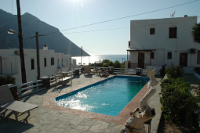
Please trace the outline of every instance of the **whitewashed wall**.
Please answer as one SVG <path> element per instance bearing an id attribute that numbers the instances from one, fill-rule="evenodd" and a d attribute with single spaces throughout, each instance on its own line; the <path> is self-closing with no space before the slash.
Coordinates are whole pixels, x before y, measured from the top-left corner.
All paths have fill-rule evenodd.
<path id="1" fill-rule="evenodd" d="M 197 53 L 193 54 L 190 54 L 190 49 L 193 48 L 200 50 L 200 45 L 196 43 L 193 42 L 193 37 L 191 33 L 192 32 L 192 28 L 197 22 L 197 17 L 191 16 L 193 17 L 166 18 L 164 19 L 136 20 L 132 20 L 130 23 L 131 26 L 130 31 L 130 44 L 129 49 L 142 50 L 155 49 L 154 54 L 154 59 L 149 60 L 150 54 L 150 52 L 145 53 L 145 63 L 151 62 L 151 65 L 160 66 L 165 65 L 170 66 L 172 62 L 175 65 L 179 65 L 180 55 L 180 53 L 186 52 L 187 54 L 187 66 L 189 67 L 200 66 L 197 62 Z M 177 27 L 177 38 L 169 38 L 169 27 L 175 27 L 173 26 Z M 138 57 L 137 52 L 130 52 L 130 59 L 131 63 L 138 63 Z M 154 35 L 150 35 L 150 28 L 155 28 L 155 33 Z M 172 59 L 167 59 L 167 54 L 168 52 L 172 52 Z"/>
<path id="2" fill-rule="evenodd" d="M 183 50 L 191 48 L 197 48 L 196 43 L 193 42 L 193 38 L 191 33 L 192 29 L 192 28 L 197 21 L 197 17 L 181 17 L 179 18 L 170 18 L 162 19 L 142 20 L 132 20 L 131 23 L 130 43 L 130 49 L 156 49 L 175 50 Z M 173 27 L 174 26 L 178 27 L 177 28 L 177 38 L 169 38 L 169 27 Z M 154 27 L 155 29 L 155 35 L 150 35 L 150 28 L 151 28 Z"/>
<path id="3" fill-rule="evenodd" d="M 47 76 L 56 74 L 57 72 L 58 67 L 61 67 L 61 69 L 64 65 L 65 64 L 67 65 L 71 57 L 70 55 L 65 55 L 62 53 L 55 53 L 54 50 L 43 50 L 41 49 L 39 50 L 40 54 L 40 75 L 43 76 Z M 14 51 L 20 51 L 17 49 L 0 49 L 1 65 L 2 72 L 1 75 L 12 75 L 16 80 L 16 84 L 20 84 L 22 83 L 21 78 L 21 68 L 20 59 L 19 55 L 16 55 Z M 36 49 L 24 49 L 24 53 L 25 65 L 27 81 L 33 81 L 37 80 L 37 64 Z M 34 69 L 31 70 L 31 59 L 34 59 Z M 51 60 L 52 56 L 54 59 L 54 65 L 51 65 Z M 45 68 L 44 62 L 44 58 L 46 58 L 47 62 L 47 64 Z M 58 58 L 59 60 L 59 65 L 58 62 Z M 63 64 L 62 62 L 63 59 Z"/>

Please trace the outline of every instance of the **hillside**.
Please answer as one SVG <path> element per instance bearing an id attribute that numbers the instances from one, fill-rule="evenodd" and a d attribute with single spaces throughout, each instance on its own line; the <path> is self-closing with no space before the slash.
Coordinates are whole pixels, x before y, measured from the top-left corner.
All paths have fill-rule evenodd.
<path id="1" fill-rule="evenodd" d="M 45 33 L 45 36 L 43 36 L 39 37 L 39 48 L 42 49 L 46 43 L 49 49 L 52 49 L 56 51 L 54 52 L 62 52 L 66 54 L 69 54 L 73 56 L 81 56 L 81 49 L 75 44 L 70 40 L 63 35 L 57 28 L 50 25 L 40 20 L 36 17 L 30 14 L 30 13 L 26 13 L 21 16 L 22 22 L 22 30 L 23 34 L 24 48 L 35 49 L 36 47 L 36 42 L 35 38 L 30 39 L 30 37 L 31 37 L 35 36 L 35 32 L 39 32 L 40 35 Z M 4 11 L 0 9 L 0 36 L 0 49 L 8 49 L 19 48 L 19 41 L 17 35 L 17 34 L 10 35 L 7 32 L 8 29 L 12 29 L 18 32 L 18 26 L 17 15 L 13 15 Z M 83 55 L 85 56 L 89 56 L 89 54 L 84 51 L 83 50 Z"/>

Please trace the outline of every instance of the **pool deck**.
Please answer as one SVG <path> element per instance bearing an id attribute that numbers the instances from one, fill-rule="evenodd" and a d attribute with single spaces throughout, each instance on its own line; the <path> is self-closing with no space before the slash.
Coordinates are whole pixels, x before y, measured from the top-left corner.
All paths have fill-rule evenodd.
<path id="1" fill-rule="evenodd" d="M 89 85 L 106 79 L 108 77 L 102 77 L 95 75 L 87 75 L 89 76 L 80 75 L 80 77 L 73 77 L 72 85 L 68 84 L 64 86 L 59 86 L 56 88 L 53 87 L 42 91 L 21 99 L 21 101 L 30 103 L 35 104 L 40 107 L 31 111 L 31 115 L 27 117 L 27 114 L 23 114 L 22 116 L 19 116 L 19 122 L 15 120 L 14 114 L 10 111 L 0 109 L 0 131 L 3 133 L 8 133 L 13 132 L 18 133 L 22 132 L 29 133 L 39 132 L 50 133 L 52 132 L 63 133 L 118 133 L 125 122 L 129 117 L 129 113 L 139 106 L 139 102 L 141 98 L 145 95 L 148 90 L 146 84 L 144 87 L 131 101 L 117 116 L 111 116 L 78 110 L 63 107 L 56 105 L 55 101 L 55 97 L 71 92 L 78 89 Z M 155 108 L 156 112 L 156 116 L 152 119 L 151 128 L 151 132 L 157 132 L 161 114 L 160 108 L 161 106 L 159 102 L 159 97 L 158 93 L 160 92 L 160 83 L 155 87 L 157 90 L 156 92 L 148 102 L 151 107 Z M 113 75 L 108 76 L 112 77 Z"/>

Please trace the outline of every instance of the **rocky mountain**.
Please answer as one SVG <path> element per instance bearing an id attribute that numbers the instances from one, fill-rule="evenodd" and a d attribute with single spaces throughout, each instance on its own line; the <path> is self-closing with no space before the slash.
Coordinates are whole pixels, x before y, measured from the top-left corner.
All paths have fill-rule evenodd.
<path id="1" fill-rule="evenodd" d="M 52 49 L 56 51 L 54 52 L 62 52 L 66 54 L 69 54 L 73 56 L 81 56 L 81 49 L 75 44 L 63 35 L 57 28 L 50 25 L 40 20 L 36 17 L 34 16 L 29 13 L 26 13 L 21 16 L 22 22 L 22 31 L 23 36 L 24 48 L 31 49 L 35 49 L 36 47 L 36 39 L 34 38 L 29 38 L 35 36 L 35 32 L 39 32 L 39 36 L 40 35 L 44 34 L 44 36 L 40 36 L 39 39 L 39 48 L 42 49 L 46 43 L 49 49 Z M 10 13 L 8 13 L 0 9 L 0 49 L 8 49 L 19 48 L 19 42 L 17 34 L 13 34 L 11 35 L 7 33 L 8 29 L 12 29 L 17 32 L 18 32 L 18 24 L 17 15 L 14 15 Z M 84 51 L 82 51 L 82 55 L 85 56 L 89 56 L 89 54 Z"/>

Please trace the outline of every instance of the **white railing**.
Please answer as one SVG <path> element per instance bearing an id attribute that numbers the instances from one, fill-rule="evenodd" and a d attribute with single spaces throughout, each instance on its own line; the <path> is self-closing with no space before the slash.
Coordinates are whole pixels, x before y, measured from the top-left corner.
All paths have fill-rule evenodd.
<path id="1" fill-rule="evenodd" d="M 54 83 L 55 81 L 56 83 L 55 76 L 53 75 L 51 76 L 49 76 L 50 81 L 50 85 Z"/>
<path id="2" fill-rule="evenodd" d="M 138 63 L 130 63 L 129 67 L 132 68 L 138 68 Z M 146 66 L 150 66 L 150 64 L 148 64 L 144 63 L 144 68 L 146 68 Z"/>
<path id="3" fill-rule="evenodd" d="M 38 81 L 33 81 L 29 82 L 19 85 L 11 85 L 10 88 L 16 87 L 17 89 L 18 98 L 20 98 L 36 92 L 40 91 L 44 89 L 46 89 L 46 87 L 42 87 L 43 85 L 42 80 L 36 80 Z"/>
<path id="4" fill-rule="evenodd" d="M 142 75 L 146 75 L 147 74 L 146 69 L 136 68 L 111 68 L 113 69 L 113 73 L 118 74 L 125 74 L 129 75 L 130 73 L 130 75 L 135 74 L 138 72 L 136 71 L 141 71 L 142 73 Z M 95 68 L 104 69 L 109 69 L 109 67 L 96 67 Z M 93 69 L 95 69 L 93 68 L 95 67 L 90 67 Z"/>
<path id="5" fill-rule="evenodd" d="M 73 73 L 74 75 L 73 71 L 68 71 L 67 74 L 67 76 L 63 76 L 58 79 L 58 77 L 57 79 L 55 75 L 49 76 L 50 84 L 50 86 L 54 86 L 56 84 L 57 86 L 57 82 L 62 81 L 63 84 L 63 81 L 70 79 L 71 79 L 71 83 L 72 83 Z M 61 73 L 62 73 L 62 72 L 61 71 Z"/>
<path id="6" fill-rule="evenodd" d="M 127 73 L 127 70 L 129 69 L 123 68 L 113 68 L 113 72 L 116 73 Z"/>
<path id="7" fill-rule="evenodd" d="M 37 81 L 32 81 L 22 84 L 18 85 L 14 84 L 9 87 L 12 88 L 17 88 L 18 99 L 19 98 L 20 98 L 31 94 L 42 90 L 47 88 L 44 86 L 43 88 L 43 80 L 35 80 Z M 45 76 L 50 80 L 49 83 L 50 81 L 50 86 L 55 85 L 56 82 L 55 75 L 51 75 L 53 76 Z M 69 78 L 72 79 L 73 74 L 72 70 L 71 72 L 68 72 L 68 76 L 70 77 L 65 77 L 63 76 L 61 80 L 62 80 L 62 82 L 69 79 Z"/>
<path id="8" fill-rule="evenodd" d="M 129 74 L 127 75 L 132 74 L 136 74 L 137 70 L 134 68 L 113 68 L 114 73 L 119 74 Z"/>
<path id="9" fill-rule="evenodd" d="M 121 74 L 125 74 L 129 75 L 130 73 L 130 75 L 137 74 L 138 70 L 141 74 L 142 75 L 146 75 L 147 74 L 146 69 L 136 68 L 113 68 L 114 73 L 116 73 L 117 75 L 117 73 Z"/>

